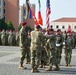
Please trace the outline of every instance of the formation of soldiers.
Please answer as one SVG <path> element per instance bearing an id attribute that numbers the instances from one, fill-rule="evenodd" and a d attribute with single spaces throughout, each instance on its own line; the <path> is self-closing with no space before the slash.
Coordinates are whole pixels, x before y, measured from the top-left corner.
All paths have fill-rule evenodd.
<path id="1" fill-rule="evenodd" d="M 1 32 L 0 30 L 0 45 L 5 46 L 19 46 L 19 31 L 15 32 L 16 31 L 8 30 L 10 31 L 6 30 L 5 32 L 4 28 Z"/>
<path id="2" fill-rule="evenodd" d="M 44 70 L 49 71 L 55 70 L 56 71 L 60 70 L 60 64 L 62 56 L 62 50 L 64 49 L 65 58 L 65 62 L 66 64 L 64 65 L 70 67 L 71 65 L 70 66 L 72 54 L 72 49 L 74 49 L 76 44 L 76 36 L 75 32 L 72 32 L 68 30 L 69 31 L 65 31 L 63 32 L 59 29 L 56 31 L 55 32 L 53 28 L 52 30 L 52 28 L 47 31 L 43 29 L 38 25 L 37 27 L 36 25 L 36 29 L 32 31 L 28 31 L 27 33 L 25 32 L 26 24 L 27 24 L 26 22 L 22 22 L 22 27 L 20 31 L 15 32 L 11 30 L 9 31 L 5 30 L 7 31 L 4 30 L 0 31 L 0 45 L 6 46 L 10 45 L 8 46 L 20 46 L 20 51 L 21 53 L 19 67 L 21 69 L 26 69 L 26 67 L 24 67 L 25 57 L 26 59 L 26 64 L 31 64 L 31 70 L 32 68 L 31 72 L 39 72 L 38 68 L 46 68 L 44 67 L 48 66 L 48 68 Z M 56 67 L 53 67 L 54 66 Z"/>
<path id="3" fill-rule="evenodd" d="M 48 68 L 44 70 L 49 71 L 56 70 L 56 71 L 60 70 L 60 64 L 62 56 L 62 49 L 66 50 L 65 51 L 64 54 L 65 52 L 65 62 L 67 63 L 64 65 L 70 67 L 71 65 L 70 66 L 72 54 L 72 49 L 75 48 L 76 40 L 76 36 L 75 32 L 68 31 L 66 32 L 67 31 L 62 32 L 59 28 L 57 31 L 53 31 L 55 30 L 53 29 L 52 28 L 47 31 L 43 29 L 38 25 L 37 27 L 36 25 L 36 29 L 30 32 L 29 31 L 27 36 L 27 33 L 25 31 L 26 26 L 26 22 L 23 22 L 22 25 L 22 27 L 20 31 L 20 44 L 21 54 L 19 68 L 21 69 L 25 69 L 27 68 L 23 66 L 25 57 L 28 64 L 30 63 L 31 64 L 31 68 L 32 68 L 31 72 L 39 72 L 38 68 L 45 68 L 46 65 L 48 65 Z M 54 69 L 53 66 L 56 66 Z"/>

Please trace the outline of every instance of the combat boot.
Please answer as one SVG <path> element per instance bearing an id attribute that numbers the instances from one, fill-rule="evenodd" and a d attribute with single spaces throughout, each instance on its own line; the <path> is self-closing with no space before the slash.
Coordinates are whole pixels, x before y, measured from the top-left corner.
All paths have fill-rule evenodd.
<path id="1" fill-rule="evenodd" d="M 57 67 L 52 70 L 54 71 L 59 71 L 60 69 L 58 65 L 55 66 Z"/>
<path id="2" fill-rule="evenodd" d="M 39 68 L 43 68 L 43 65 L 40 65 Z"/>
<path id="3" fill-rule="evenodd" d="M 19 69 L 26 69 L 26 67 L 22 66 L 24 65 L 20 63 L 19 65 Z"/>
<path id="4" fill-rule="evenodd" d="M 35 72 L 40 72 L 37 68 L 36 66 L 35 68 Z"/>
<path id="5" fill-rule="evenodd" d="M 31 72 L 33 73 L 36 72 L 35 68 L 32 68 Z"/>
<path id="6" fill-rule="evenodd" d="M 65 67 L 69 66 L 67 65 L 69 64 L 65 64 Z"/>
<path id="7" fill-rule="evenodd" d="M 71 67 L 70 63 L 69 65 L 68 63 L 68 67 Z"/>
<path id="8" fill-rule="evenodd" d="M 46 69 L 44 70 L 48 71 L 52 71 L 52 66 L 51 66 Z"/>
<path id="9" fill-rule="evenodd" d="M 41 71 L 37 71 L 39 70 L 35 68 L 32 68 L 31 72 L 33 72 L 31 73 L 39 72 Z"/>

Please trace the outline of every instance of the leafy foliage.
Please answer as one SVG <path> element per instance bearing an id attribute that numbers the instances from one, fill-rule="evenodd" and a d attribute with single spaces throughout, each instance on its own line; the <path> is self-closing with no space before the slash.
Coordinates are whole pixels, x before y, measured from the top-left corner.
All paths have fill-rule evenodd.
<path id="1" fill-rule="evenodd" d="M 8 28 L 7 23 L 3 20 L 5 19 L 0 19 L 0 30 L 4 30 L 3 29 L 7 30 Z"/>
<path id="2" fill-rule="evenodd" d="M 15 29 L 11 21 L 8 21 L 7 26 L 8 24 L 8 30 L 15 30 Z"/>

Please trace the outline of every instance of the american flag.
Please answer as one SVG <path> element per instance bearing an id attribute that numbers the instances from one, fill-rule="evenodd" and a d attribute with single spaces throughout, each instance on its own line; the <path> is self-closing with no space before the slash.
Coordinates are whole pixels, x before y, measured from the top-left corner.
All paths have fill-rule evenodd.
<path id="1" fill-rule="evenodd" d="M 50 19 L 50 12 L 51 14 L 50 5 L 50 0 L 47 0 L 46 3 L 46 23 L 47 29 L 48 29 L 50 25 L 50 21 L 49 23 Z"/>

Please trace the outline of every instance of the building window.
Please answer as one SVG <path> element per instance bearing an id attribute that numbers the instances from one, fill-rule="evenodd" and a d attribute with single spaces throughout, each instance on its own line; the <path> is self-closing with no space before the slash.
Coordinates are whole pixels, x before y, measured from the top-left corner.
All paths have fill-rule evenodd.
<path id="1" fill-rule="evenodd" d="M 53 25 L 51 25 L 50 28 L 53 28 Z"/>
<path id="2" fill-rule="evenodd" d="M 5 20 L 3 21 L 6 21 L 6 17 L 2 18 Z"/>
<path id="3" fill-rule="evenodd" d="M 3 11 L 4 15 L 6 12 L 5 8 Z"/>
<path id="4" fill-rule="evenodd" d="M 74 29 L 76 29 L 76 26 L 74 26 Z"/>
<path id="5" fill-rule="evenodd" d="M 6 3 L 5 0 L 3 5 L 6 6 Z"/>
<path id="6" fill-rule="evenodd" d="M 65 29 L 65 26 L 63 24 L 62 29 Z"/>
<path id="7" fill-rule="evenodd" d="M 56 25 L 57 30 L 59 27 L 59 25 Z"/>

